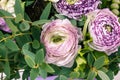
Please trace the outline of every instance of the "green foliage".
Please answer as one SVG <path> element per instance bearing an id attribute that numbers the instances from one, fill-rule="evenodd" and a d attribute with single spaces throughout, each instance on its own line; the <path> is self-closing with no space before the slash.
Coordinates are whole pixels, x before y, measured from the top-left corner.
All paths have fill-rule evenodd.
<path id="1" fill-rule="evenodd" d="M 44 53 L 43 49 L 41 49 L 36 52 L 35 61 L 37 65 L 38 63 L 38 65 L 44 62 Z"/>
<path id="2" fill-rule="evenodd" d="M 43 11 L 40 17 L 40 19 L 48 19 L 51 9 L 51 3 L 49 2 Z"/>
<path id="3" fill-rule="evenodd" d="M 97 69 L 101 68 L 104 64 L 105 60 L 105 57 L 103 56 L 99 58 L 95 61 L 93 66 Z"/>
<path id="4" fill-rule="evenodd" d="M 71 78 L 76 79 L 74 78 L 79 78 L 80 73 L 78 72 L 71 72 L 70 75 Z"/>
<path id="5" fill-rule="evenodd" d="M 14 6 L 15 10 L 15 14 L 21 14 L 23 18 L 24 16 L 24 8 L 22 3 L 21 0 L 16 0 L 15 3 L 15 8 Z"/>
<path id="6" fill-rule="evenodd" d="M 110 80 L 108 76 L 102 71 L 98 71 L 98 73 L 99 77 L 103 80 Z"/>
<path id="7" fill-rule="evenodd" d="M 94 79 L 96 76 L 96 72 L 92 70 L 92 72 L 91 70 L 88 74 L 87 80 L 94 80 Z"/>
<path id="8" fill-rule="evenodd" d="M 26 80 L 29 76 L 32 80 L 34 80 L 39 76 L 43 77 L 44 79 L 48 76 L 52 75 L 56 75 L 59 77 L 55 79 L 58 80 L 68 80 L 68 78 L 72 79 L 81 78 L 89 80 L 94 80 L 94 78 L 98 79 L 99 80 L 112 80 L 119 70 L 118 62 L 119 64 L 120 62 L 120 48 L 119 46 L 118 51 L 113 54 L 108 56 L 103 52 L 96 51 L 89 47 L 88 42 L 92 41 L 92 39 L 90 39 L 90 36 L 88 32 L 87 34 L 87 26 L 89 25 L 86 25 L 86 35 L 84 40 L 79 42 L 80 46 L 81 44 L 81 49 L 78 50 L 78 54 L 75 58 L 73 66 L 70 68 L 63 67 L 52 64 L 46 63 L 46 58 L 45 60 L 46 54 L 45 47 L 43 43 L 42 44 L 40 38 L 43 25 L 52 21 L 52 20 L 59 19 L 69 19 L 73 25 L 83 30 L 83 27 L 87 18 L 86 16 L 82 16 L 79 20 L 72 19 L 58 13 L 54 10 L 51 2 L 44 1 L 44 6 L 40 7 L 41 5 L 37 4 L 40 3 L 42 4 L 43 1 L 38 0 L 15 0 L 14 11 L 15 9 L 15 16 L 14 16 L 9 12 L 5 10 L 0 9 L 0 17 L 4 19 L 9 29 L 10 27 L 11 32 L 2 31 L 1 29 L 0 34 L 0 73 L 3 72 L 6 74 L 6 80 L 17 79 L 19 79 L 20 75 L 19 74 L 19 70 L 24 69 L 23 75 L 22 76 L 22 80 Z M 37 14 L 39 14 L 39 20 L 36 19 L 31 21 L 31 16 L 32 15 L 37 12 L 39 10 L 43 11 L 42 12 Z M 110 5 L 105 5 L 108 4 L 112 4 L 111 1 L 100 0 L 104 3 L 101 4 L 101 8 L 110 7 Z M 34 6 L 36 10 L 31 12 L 28 11 L 31 15 L 28 15 L 26 12 L 27 8 L 34 8 Z M 118 11 L 119 11 L 118 7 L 116 7 Z M 2 26 L 0 24 L 0 30 Z M 110 9 L 114 8 L 112 6 Z"/>

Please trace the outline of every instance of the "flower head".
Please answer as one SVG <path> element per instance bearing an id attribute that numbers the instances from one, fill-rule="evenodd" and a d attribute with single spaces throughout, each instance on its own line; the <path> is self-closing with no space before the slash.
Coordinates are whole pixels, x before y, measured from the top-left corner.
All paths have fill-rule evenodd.
<path id="1" fill-rule="evenodd" d="M 82 15 L 86 15 L 85 14 L 94 10 L 97 9 L 98 5 L 100 2 L 100 0 L 60 0 L 56 3 L 54 3 L 54 5 L 57 11 L 58 12 L 69 17 L 70 18 L 79 19 Z"/>
<path id="2" fill-rule="evenodd" d="M 79 39 L 82 39 L 82 35 L 78 33 L 78 31 L 77 27 L 75 27 L 71 24 L 69 20 L 65 19 L 64 20 L 60 20 L 58 19 L 44 25 L 43 26 L 43 30 L 41 34 L 41 42 L 45 45 L 46 51 L 46 62 L 49 63 L 56 64 L 54 65 L 60 66 L 71 67 L 73 64 L 75 58 L 77 54 L 78 47 L 78 43 Z"/>
<path id="3" fill-rule="evenodd" d="M 89 27 L 89 32 L 93 40 L 93 41 L 89 43 L 90 47 L 91 47 L 96 50 L 101 51 L 103 51 L 109 55 L 112 53 L 116 52 L 117 51 L 119 46 L 120 46 L 120 23 L 118 21 L 117 15 L 116 17 L 109 9 L 103 9 L 101 10 L 96 10 L 88 14 L 88 16 L 91 16 L 92 17 L 88 27 Z"/>

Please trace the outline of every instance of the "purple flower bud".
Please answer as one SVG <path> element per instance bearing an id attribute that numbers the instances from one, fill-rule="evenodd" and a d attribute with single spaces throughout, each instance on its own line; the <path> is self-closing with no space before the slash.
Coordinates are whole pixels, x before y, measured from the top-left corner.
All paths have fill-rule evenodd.
<path id="1" fill-rule="evenodd" d="M 8 26 L 3 18 L 0 18 L 0 30 L 6 31 L 7 32 L 11 32 L 10 28 Z"/>
<path id="2" fill-rule="evenodd" d="M 70 0 L 60 0 L 56 3 L 54 3 L 54 5 L 57 11 L 58 12 L 64 15 L 70 17 L 68 18 L 79 19 L 82 15 L 86 15 L 85 14 L 94 10 L 97 9 L 99 3 L 101 3 L 100 0 L 72 0 L 74 1 Z"/>
<path id="3" fill-rule="evenodd" d="M 82 39 L 82 35 L 77 32 L 79 32 L 77 27 L 75 27 L 71 24 L 69 20 L 67 19 L 62 20 L 58 19 L 44 25 L 43 26 L 43 30 L 41 34 L 41 42 L 45 45 L 46 51 L 46 55 L 45 59 L 47 63 L 51 63 L 54 64 L 58 66 L 71 67 L 73 65 L 75 57 L 76 57 L 78 48 L 78 43 L 79 39 Z"/>
<path id="4" fill-rule="evenodd" d="M 91 19 L 89 23 L 89 31 L 91 38 L 92 36 L 93 41 L 89 43 L 89 46 L 94 49 L 99 51 L 103 51 L 108 55 L 117 51 L 119 46 L 120 46 L 120 23 L 118 21 L 117 15 L 116 17 L 109 9 L 103 9 L 101 10 L 96 10 L 88 14 L 88 17 L 92 16 L 91 17 Z"/>

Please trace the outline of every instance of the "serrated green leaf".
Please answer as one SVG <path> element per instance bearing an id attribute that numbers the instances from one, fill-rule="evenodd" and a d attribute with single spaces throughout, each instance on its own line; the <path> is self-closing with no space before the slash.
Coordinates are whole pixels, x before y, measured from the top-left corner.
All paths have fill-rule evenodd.
<path id="1" fill-rule="evenodd" d="M 43 11 L 40 17 L 40 19 L 48 19 L 51 9 L 51 2 L 49 2 Z"/>
<path id="2" fill-rule="evenodd" d="M 78 72 L 71 72 L 70 75 L 70 77 L 74 79 L 79 77 L 80 73 Z"/>
<path id="3" fill-rule="evenodd" d="M 13 41 L 9 39 L 8 38 L 5 42 L 6 47 L 10 49 L 12 51 L 18 51 L 19 49 L 16 43 Z"/>
<path id="4" fill-rule="evenodd" d="M 98 76 L 103 80 L 110 80 L 106 73 L 105 73 L 102 71 L 98 70 Z"/>
<path id="5" fill-rule="evenodd" d="M 30 26 L 28 22 L 24 21 L 19 25 L 20 30 L 23 31 L 28 31 L 30 28 Z"/>
<path id="6" fill-rule="evenodd" d="M 93 66 L 97 69 L 101 68 L 104 64 L 105 62 L 105 56 L 102 56 L 100 57 L 95 61 Z"/>
<path id="7" fill-rule="evenodd" d="M 18 14 L 21 14 L 24 18 L 24 10 L 23 5 L 21 1 L 22 0 L 16 0 L 15 3 L 15 5 L 14 10 L 15 8 L 15 12 L 16 16 Z"/>
<path id="8" fill-rule="evenodd" d="M 7 62 L 6 61 L 4 65 L 3 69 L 4 67 L 4 72 L 7 76 L 7 78 L 10 78 L 10 66 L 8 61 Z"/>
<path id="9" fill-rule="evenodd" d="M 39 70 L 37 69 L 31 69 L 30 74 L 30 80 L 35 80 L 39 74 Z"/>
<path id="10" fill-rule="evenodd" d="M 44 51 L 45 50 L 42 49 L 38 50 L 35 56 L 35 60 L 36 64 L 42 64 L 40 63 L 44 62 Z"/>
<path id="11" fill-rule="evenodd" d="M 36 25 L 42 25 L 46 23 L 50 22 L 50 20 L 37 20 L 39 21 L 35 21 L 31 24 L 34 25 L 38 26 Z"/>
<path id="12" fill-rule="evenodd" d="M 47 72 L 43 69 L 40 67 L 39 70 L 40 76 L 45 79 L 47 76 Z"/>
<path id="13" fill-rule="evenodd" d="M 68 78 L 66 76 L 62 75 L 60 75 L 59 80 L 68 80 Z"/>
<path id="14" fill-rule="evenodd" d="M 40 44 L 38 40 L 33 40 L 32 46 L 34 49 L 38 49 L 40 46 Z"/>
<path id="15" fill-rule="evenodd" d="M 21 14 L 17 14 L 15 18 L 15 22 L 18 23 L 23 20 L 23 16 Z"/>
<path id="16" fill-rule="evenodd" d="M 90 71 L 88 74 L 87 80 L 94 80 L 95 76 L 96 76 L 96 72 L 94 71 Z"/>

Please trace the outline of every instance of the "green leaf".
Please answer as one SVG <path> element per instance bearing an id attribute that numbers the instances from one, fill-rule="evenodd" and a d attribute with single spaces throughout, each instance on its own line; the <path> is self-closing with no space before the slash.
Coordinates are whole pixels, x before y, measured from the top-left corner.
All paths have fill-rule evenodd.
<path id="1" fill-rule="evenodd" d="M 96 72 L 94 71 L 90 71 L 88 74 L 87 80 L 94 80 L 95 76 L 96 76 Z"/>
<path id="2" fill-rule="evenodd" d="M 39 41 L 40 40 L 40 36 L 41 30 L 37 27 L 33 27 L 31 28 L 32 36 L 34 39 Z"/>
<path id="3" fill-rule="evenodd" d="M 35 59 L 36 64 L 42 64 L 40 63 L 44 62 L 44 51 L 45 50 L 42 49 L 38 50 L 36 54 Z"/>
<path id="4" fill-rule="evenodd" d="M 73 19 L 71 20 L 70 20 L 73 25 L 76 26 L 77 25 L 77 21 Z"/>
<path id="5" fill-rule="evenodd" d="M 11 19 L 5 19 L 7 24 L 12 32 L 13 33 L 15 33 L 19 32 L 19 31 L 16 25 L 14 25 Z"/>
<path id="6" fill-rule="evenodd" d="M 25 55 L 25 60 L 29 67 L 34 68 L 35 67 L 35 63 L 34 58 L 27 55 Z"/>
<path id="7" fill-rule="evenodd" d="M 40 19 L 48 19 L 51 9 L 51 2 L 49 2 L 43 11 L 40 17 Z"/>
<path id="8" fill-rule="evenodd" d="M 42 25 L 46 23 L 50 22 L 50 20 L 37 20 L 39 21 L 35 21 L 31 24 L 34 25 L 38 26 L 36 25 Z"/>
<path id="9" fill-rule="evenodd" d="M 31 75 L 28 74 L 30 74 L 28 69 L 25 69 L 22 76 L 22 80 L 27 80 L 29 78 L 27 77 Z"/>
<path id="10" fill-rule="evenodd" d="M 98 70 L 98 76 L 103 80 L 110 80 L 108 76 L 102 71 Z"/>
<path id="11" fill-rule="evenodd" d="M 22 47 L 22 52 L 25 56 L 25 60 L 29 67 L 34 68 L 35 68 L 35 60 L 34 62 L 35 58 L 35 54 L 28 50 L 29 48 L 29 44 L 28 43 L 26 44 Z"/>
<path id="12" fill-rule="evenodd" d="M 66 17 L 60 14 L 55 14 L 56 17 L 60 19 L 65 19 Z"/>
<path id="13" fill-rule="evenodd" d="M 49 65 L 45 63 L 44 62 L 41 66 L 45 71 L 51 73 L 55 72 L 53 68 Z"/>
<path id="14" fill-rule="evenodd" d="M 26 35 L 24 35 L 15 37 L 15 39 L 17 43 L 20 48 L 24 46 L 22 45 L 24 45 L 29 42 L 33 42 L 32 41 L 30 34 Z M 23 32 L 22 34 L 24 34 Z"/>
<path id="15" fill-rule="evenodd" d="M 47 72 L 43 69 L 40 67 L 39 70 L 40 76 L 45 79 L 47 76 Z"/>
<path id="16" fill-rule="evenodd" d="M 104 64 L 105 62 L 105 56 L 102 56 L 100 57 L 95 61 L 93 66 L 97 69 L 101 68 Z"/>
<path id="17" fill-rule="evenodd" d="M 68 80 L 68 78 L 66 76 L 62 75 L 60 75 L 59 80 Z"/>
<path id="18" fill-rule="evenodd" d="M 7 76 L 7 78 L 10 78 L 10 66 L 8 61 L 7 62 L 6 61 L 4 65 L 3 69 L 4 67 L 4 72 Z"/>
<path id="19" fill-rule="evenodd" d="M 6 47 L 10 49 L 12 51 L 18 51 L 19 49 L 16 43 L 13 41 L 9 39 L 8 38 L 5 42 Z"/>
<path id="20" fill-rule="evenodd" d="M 114 78 L 114 72 L 112 71 L 108 71 L 107 74 L 110 79 L 111 80 L 115 79 Z"/>
<path id="21" fill-rule="evenodd" d="M 12 14 L 4 10 L 0 9 L 0 17 L 12 17 Z"/>
<path id="22" fill-rule="evenodd" d="M 120 46 L 118 49 L 117 55 L 120 56 Z"/>
<path id="23" fill-rule="evenodd" d="M 33 40 L 32 46 L 34 49 L 38 49 L 40 46 L 40 44 L 38 40 Z"/>
<path id="24" fill-rule="evenodd" d="M 92 66 L 94 61 L 94 56 L 93 58 L 92 53 L 89 53 L 87 57 L 88 65 Z"/>
<path id="25" fill-rule="evenodd" d="M 23 20 L 23 16 L 21 14 L 17 14 L 15 18 L 15 22 L 18 23 Z"/>
<path id="26" fill-rule="evenodd" d="M 70 77 L 74 79 L 79 77 L 80 73 L 78 72 L 71 72 L 70 75 Z"/>
<path id="27" fill-rule="evenodd" d="M 30 74 L 30 80 L 35 80 L 39 74 L 39 70 L 37 69 L 31 69 Z"/>
<path id="28" fill-rule="evenodd" d="M 15 12 L 16 16 L 18 14 L 21 14 L 24 18 L 24 10 L 23 5 L 21 1 L 22 0 L 16 0 L 15 3 L 15 5 L 14 10 L 15 8 Z"/>
<path id="29" fill-rule="evenodd" d="M 25 21 L 23 22 L 19 25 L 20 30 L 24 32 L 24 31 L 28 31 L 30 28 L 30 26 L 28 22 Z"/>

